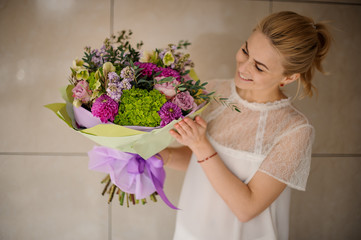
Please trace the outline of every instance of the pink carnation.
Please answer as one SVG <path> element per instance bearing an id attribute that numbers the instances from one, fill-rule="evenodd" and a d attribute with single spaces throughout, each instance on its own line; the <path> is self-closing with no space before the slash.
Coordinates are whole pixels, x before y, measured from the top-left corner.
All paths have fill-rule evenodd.
<path id="1" fill-rule="evenodd" d="M 109 120 L 113 122 L 115 117 L 118 113 L 118 103 L 111 98 L 105 94 L 103 94 L 103 95 L 96 99 L 91 109 L 92 114 L 96 117 L 100 118 L 100 120 L 104 123 L 105 123 Z"/>
<path id="2" fill-rule="evenodd" d="M 154 85 L 154 89 L 156 89 L 166 96 L 167 98 L 171 98 L 175 96 L 176 94 L 176 92 L 175 87 L 180 84 L 174 77 L 172 81 Z M 157 82 L 165 78 L 166 77 L 155 77 L 155 79 Z"/>
<path id="3" fill-rule="evenodd" d="M 86 103 L 90 101 L 90 98 L 92 94 L 92 92 L 89 88 L 89 85 L 87 81 L 83 80 L 81 81 L 79 81 L 76 86 L 72 89 L 73 95 L 74 98 L 79 100 L 84 103 Z"/>
<path id="4" fill-rule="evenodd" d="M 190 95 L 191 94 L 187 91 L 183 92 L 181 92 L 176 95 L 172 101 L 172 103 L 176 104 L 179 107 L 183 110 L 186 111 L 194 108 L 198 105 L 194 102 L 194 98 Z"/>

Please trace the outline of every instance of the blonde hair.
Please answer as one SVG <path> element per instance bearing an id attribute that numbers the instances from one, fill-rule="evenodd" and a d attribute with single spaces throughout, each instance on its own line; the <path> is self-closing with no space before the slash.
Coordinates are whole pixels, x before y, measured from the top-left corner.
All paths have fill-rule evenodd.
<path id="1" fill-rule="evenodd" d="M 296 73 L 300 73 L 300 77 L 299 81 L 303 84 L 303 96 L 306 95 L 312 97 L 314 89 L 317 93 L 316 87 L 312 84 L 312 79 L 314 74 L 315 68 L 321 72 L 325 73 L 321 64 L 325 57 L 329 49 L 332 38 L 327 26 L 323 23 L 315 23 L 312 19 L 290 11 L 284 11 L 269 15 L 258 24 L 255 30 L 258 30 L 267 36 L 275 48 L 283 55 L 284 59 L 283 67 L 285 68 L 283 75 L 288 76 Z"/>

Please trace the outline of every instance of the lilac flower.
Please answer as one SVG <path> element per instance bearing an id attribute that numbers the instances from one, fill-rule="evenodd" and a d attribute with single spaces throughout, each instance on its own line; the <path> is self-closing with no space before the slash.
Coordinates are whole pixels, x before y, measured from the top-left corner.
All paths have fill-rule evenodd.
<path id="1" fill-rule="evenodd" d="M 100 120 L 104 123 L 105 123 L 109 120 L 114 121 L 115 116 L 118 114 L 118 103 L 111 98 L 105 94 L 103 94 L 103 95 L 96 99 L 91 109 L 93 116 L 100 118 Z"/>
<path id="2" fill-rule="evenodd" d="M 135 76 L 135 72 L 134 69 L 128 66 L 124 68 L 123 68 L 120 74 L 121 78 L 125 79 L 129 79 L 134 80 Z"/>
<path id="3" fill-rule="evenodd" d="M 159 115 L 162 120 L 161 121 L 160 126 L 163 127 L 170 123 L 170 122 L 179 118 L 182 117 L 182 112 L 180 108 L 177 105 L 170 102 L 166 102 L 161 108 L 158 112 Z"/>
<path id="4" fill-rule="evenodd" d="M 112 83 L 118 83 L 120 79 L 120 78 L 116 72 L 109 72 L 108 74 L 108 78 L 111 84 Z"/>
<path id="5" fill-rule="evenodd" d="M 190 110 L 196 107 L 198 105 L 194 102 L 194 98 L 190 95 L 191 94 L 188 91 L 182 92 L 179 93 L 173 98 L 172 103 L 176 104 L 178 106 L 183 110 L 185 111 Z"/>
<path id="6" fill-rule="evenodd" d="M 130 82 L 133 81 L 129 79 L 125 79 L 121 81 L 119 85 L 124 91 L 124 89 L 128 90 L 132 88 L 130 87 L 132 87 Z"/>
<path id="7" fill-rule="evenodd" d="M 122 95 L 122 90 L 121 83 L 117 82 L 111 82 L 108 84 L 108 88 L 106 90 L 108 96 L 114 100 L 114 101 L 119 102 L 120 99 Z"/>

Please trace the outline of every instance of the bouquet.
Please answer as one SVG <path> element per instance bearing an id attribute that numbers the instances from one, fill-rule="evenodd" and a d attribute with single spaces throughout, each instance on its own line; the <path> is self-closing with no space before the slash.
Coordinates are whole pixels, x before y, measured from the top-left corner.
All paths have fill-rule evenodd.
<path id="1" fill-rule="evenodd" d="M 212 94 L 205 90 L 206 83 L 201 83 L 193 69 L 194 65 L 189 55 L 182 52 L 191 44 L 187 41 L 181 41 L 177 44 L 169 44 L 166 48 L 158 49 L 149 52 L 141 51 L 142 42 L 136 44 L 135 49 L 130 42 L 132 31 L 124 31 L 105 39 L 104 44 L 100 49 L 92 49 L 86 46 L 83 59 L 74 59 L 68 84 L 61 92 L 66 103 L 60 103 L 50 104 L 46 106 L 53 111 L 74 130 L 101 145 L 96 147 L 88 153 L 90 159 L 89 164 L 90 169 L 108 173 L 102 183 L 106 184 L 102 194 L 109 193 L 108 203 L 112 201 L 114 195 L 118 193 L 120 204 L 132 202 L 133 204 L 141 202 L 146 204 L 146 196 L 155 202 L 158 194 L 170 207 L 175 208 L 166 197 L 163 191 L 163 185 L 165 177 L 162 160 L 156 156 L 158 152 L 165 148 L 172 142 L 172 138 L 168 132 L 176 122 L 187 116 L 193 117 L 201 112 L 210 100 Z"/>

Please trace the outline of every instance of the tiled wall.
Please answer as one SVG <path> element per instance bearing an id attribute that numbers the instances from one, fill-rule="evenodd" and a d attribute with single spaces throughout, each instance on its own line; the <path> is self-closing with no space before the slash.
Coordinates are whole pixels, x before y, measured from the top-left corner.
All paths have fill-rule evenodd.
<path id="1" fill-rule="evenodd" d="M 0 239 L 149 239 L 171 239 L 174 230 L 175 212 L 167 207 L 162 202 L 128 208 L 118 206 L 115 201 L 110 208 L 106 203 L 107 199 L 100 195 L 102 188 L 99 182 L 104 175 L 87 170 L 86 152 L 92 148 L 93 143 L 72 131 L 42 105 L 62 101 L 57 89 L 66 84 L 72 60 L 81 56 L 84 46 L 89 45 L 97 49 L 111 30 L 133 29 L 135 39 L 145 41 L 144 49 L 164 46 L 168 43 L 186 39 L 192 42 L 190 52 L 196 64 L 196 70 L 201 79 L 232 77 L 235 65 L 234 56 L 241 43 L 248 37 L 255 23 L 272 11 L 291 10 L 313 17 L 316 21 L 329 19 L 334 37 L 334 44 L 324 66 L 331 73 L 327 76 L 316 74 L 316 84 L 319 89 L 319 98 L 307 99 L 294 103 L 313 121 L 317 135 L 307 192 L 293 192 L 291 211 L 290 239 L 361 239 L 361 205 L 361 108 L 361 77 L 360 73 L 361 51 L 361 10 L 360 1 L 316 1 L 309 3 L 300 1 L 185 0 L 181 1 L 151 0 L 96 1 L 0 0 L 0 137 Z M 166 193 L 172 202 L 177 203 L 184 173 L 167 169 Z M 292 87 L 287 90 L 292 94 L 296 89 Z"/>

